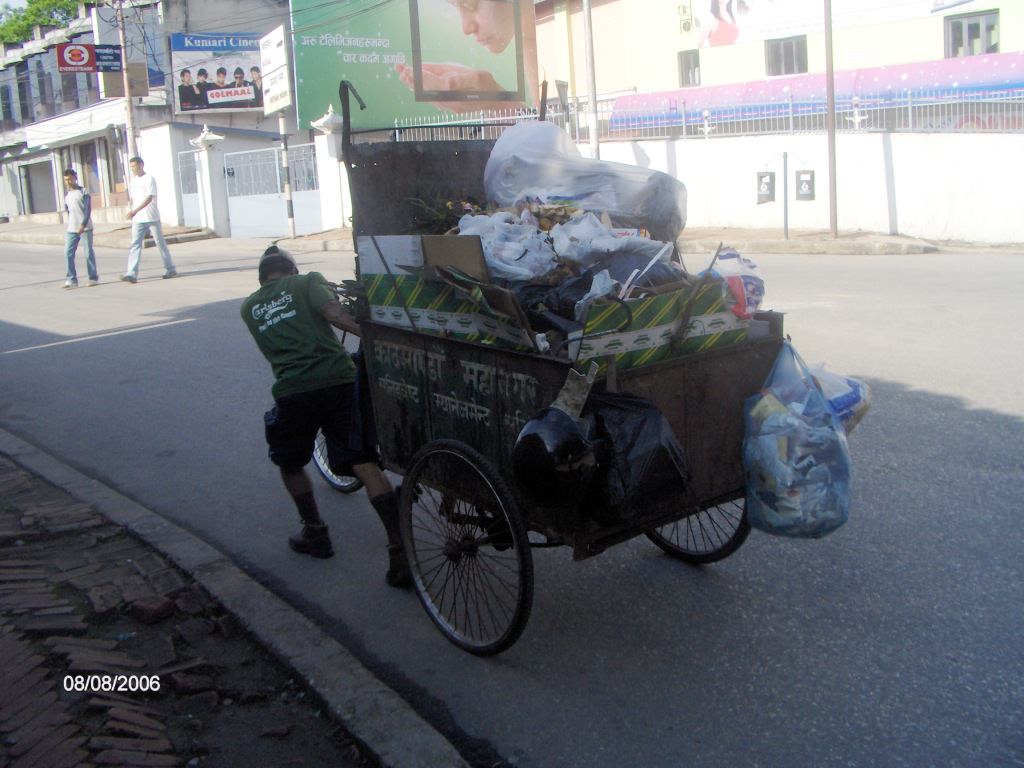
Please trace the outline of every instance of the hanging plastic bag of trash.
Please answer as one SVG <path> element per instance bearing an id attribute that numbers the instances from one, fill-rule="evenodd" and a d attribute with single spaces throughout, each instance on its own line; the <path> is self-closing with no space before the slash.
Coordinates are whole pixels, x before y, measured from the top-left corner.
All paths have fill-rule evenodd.
<path id="1" fill-rule="evenodd" d="M 673 242 L 684 228 L 686 220 L 686 190 L 682 182 L 665 173 L 630 165 L 583 158 L 567 133 L 548 122 L 524 122 L 508 128 L 496 142 L 485 168 L 484 181 L 488 199 L 500 206 L 507 207 L 523 201 L 539 200 L 548 204 L 569 204 L 585 210 L 607 212 L 615 226 L 645 228 L 658 240 Z"/>
<path id="2" fill-rule="evenodd" d="M 750 524 L 755 528 L 776 535 L 800 538 L 821 538 L 843 525 L 849 516 L 851 464 L 845 431 L 803 361 L 788 342 L 784 342 L 771 372 L 760 393 L 747 399 L 745 406 L 746 432 L 743 447 L 743 457 L 747 478 L 746 510 Z"/>

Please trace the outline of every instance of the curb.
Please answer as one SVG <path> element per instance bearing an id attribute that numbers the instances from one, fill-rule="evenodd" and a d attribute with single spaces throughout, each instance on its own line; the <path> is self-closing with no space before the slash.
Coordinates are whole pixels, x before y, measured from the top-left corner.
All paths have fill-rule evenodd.
<path id="1" fill-rule="evenodd" d="M 723 244 L 733 247 L 742 254 L 796 254 L 819 255 L 903 255 L 933 253 L 940 249 L 936 246 L 921 242 L 824 240 L 807 241 L 774 239 L 772 240 L 747 240 L 731 241 Z M 713 254 L 722 240 L 680 240 L 679 244 L 682 253 L 702 253 Z"/>
<path id="2" fill-rule="evenodd" d="M 81 473 L 15 435 L 0 428 L 0 450 L 18 464 L 90 505 L 111 521 L 122 526 L 182 568 L 284 664 L 301 676 L 339 722 L 387 768 L 469 768 L 454 746 L 422 718 L 403 699 L 372 675 L 344 648 L 298 611 L 248 576 L 217 549 L 178 526 L 100 482 Z"/>
<path id="3" fill-rule="evenodd" d="M 0 242 L 40 245 L 64 246 L 65 242 L 62 235 L 52 234 L 13 233 L 9 235 L 0 235 Z M 201 232 L 188 232 L 165 235 L 165 241 L 170 245 L 216 238 L 216 233 L 203 231 Z M 130 237 L 124 238 L 120 236 L 112 237 L 107 233 L 94 236 L 93 247 L 102 247 L 128 249 L 131 244 Z M 143 249 L 155 247 L 155 243 L 150 237 L 143 242 Z"/>
<path id="4" fill-rule="evenodd" d="M 289 249 L 293 250 L 297 253 L 302 252 L 331 251 L 342 251 L 354 253 L 354 247 L 351 240 L 308 240 L 296 238 L 297 239 L 285 239 L 277 241 L 280 246 Z"/>

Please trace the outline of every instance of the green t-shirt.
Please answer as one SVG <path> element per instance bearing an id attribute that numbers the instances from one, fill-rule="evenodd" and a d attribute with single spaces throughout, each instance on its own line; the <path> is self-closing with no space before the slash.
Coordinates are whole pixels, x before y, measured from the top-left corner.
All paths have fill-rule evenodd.
<path id="1" fill-rule="evenodd" d="M 282 277 L 265 284 L 245 300 L 241 308 L 241 316 L 261 351 L 271 365 L 276 380 L 272 390 L 274 398 L 356 381 L 356 371 L 353 361 L 320 311 L 325 303 L 337 299 L 321 273 L 312 273 Z"/>

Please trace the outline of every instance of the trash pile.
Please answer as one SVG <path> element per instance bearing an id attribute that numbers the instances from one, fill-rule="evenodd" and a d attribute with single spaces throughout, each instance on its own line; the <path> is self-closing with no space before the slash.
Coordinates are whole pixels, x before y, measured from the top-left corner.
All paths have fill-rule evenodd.
<path id="1" fill-rule="evenodd" d="M 703 349 L 699 344 L 680 351 L 680 343 L 687 337 L 701 337 L 715 345 L 740 341 L 765 291 L 754 264 L 729 248 L 721 252 L 714 270 L 690 274 L 683 265 L 674 244 L 686 219 L 686 190 L 682 183 L 666 174 L 632 166 L 583 158 L 566 133 L 550 123 L 532 122 L 510 127 L 495 144 L 484 172 L 487 200 L 499 209 L 484 212 L 474 205 L 447 234 L 479 238 L 487 279 L 475 281 L 512 292 L 526 322 L 534 352 L 565 356 L 572 360 L 664 347 L 655 357 L 677 352 Z M 467 275 L 456 264 L 432 264 L 433 275 L 468 290 Z M 644 317 L 640 301 L 657 297 L 657 306 Z M 622 338 L 628 331 L 655 332 Z"/>

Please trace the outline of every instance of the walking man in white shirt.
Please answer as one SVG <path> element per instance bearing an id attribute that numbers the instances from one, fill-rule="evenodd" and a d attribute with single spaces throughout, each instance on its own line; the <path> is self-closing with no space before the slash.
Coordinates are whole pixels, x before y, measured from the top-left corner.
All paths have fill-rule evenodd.
<path id="1" fill-rule="evenodd" d="M 79 241 L 83 242 L 90 287 L 96 285 L 99 281 L 93 244 L 93 226 L 91 218 L 91 197 L 78 183 L 77 173 L 69 167 L 63 174 L 66 188 L 65 209 L 68 215 L 65 242 L 65 252 L 67 267 L 67 276 L 63 286 L 66 290 L 78 287 L 78 280 L 75 262 L 75 256 Z"/>
<path id="2" fill-rule="evenodd" d="M 129 165 L 132 176 L 129 186 L 129 193 L 131 208 L 126 215 L 132 222 L 132 243 L 129 250 L 127 271 L 120 279 L 130 283 L 137 283 L 140 258 L 145 236 L 151 230 L 155 242 L 159 249 L 165 270 L 164 279 L 173 278 L 178 274 L 163 236 L 157 202 L 157 187 L 155 179 L 145 172 L 143 160 L 137 156 L 130 159 Z"/>

